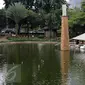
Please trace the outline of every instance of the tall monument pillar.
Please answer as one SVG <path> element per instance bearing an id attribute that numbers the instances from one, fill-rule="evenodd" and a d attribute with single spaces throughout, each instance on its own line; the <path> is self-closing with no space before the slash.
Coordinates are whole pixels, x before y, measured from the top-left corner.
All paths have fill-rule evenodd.
<path id="1" fill-rule="evenodd" d="M 62 26 L 61 31 L 61 50 L 66 51 L 64 50 L 69 50 L 69 34 L 68 27 L 69 29 L 68 25 L 68 21 L 67 10 L 67 5 L 65 4 L 63 5 L 62 6 L 62 19 L 61 28 Z"/>

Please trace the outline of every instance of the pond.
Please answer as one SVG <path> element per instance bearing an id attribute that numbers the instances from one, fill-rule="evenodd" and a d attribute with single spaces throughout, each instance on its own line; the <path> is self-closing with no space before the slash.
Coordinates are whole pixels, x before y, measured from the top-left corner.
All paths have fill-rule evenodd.
<path id="1" fill-rule="evenodd" d="M 4 44 L 0 45 L 0 85 L 34 85 L 85 85 L 85 53 L 78 52 L 72 51 L 71 52 L 67 51 L 63 51 L 57 50 L 54 44 L 45 44 L 39 43 L 41 44 Z"/>

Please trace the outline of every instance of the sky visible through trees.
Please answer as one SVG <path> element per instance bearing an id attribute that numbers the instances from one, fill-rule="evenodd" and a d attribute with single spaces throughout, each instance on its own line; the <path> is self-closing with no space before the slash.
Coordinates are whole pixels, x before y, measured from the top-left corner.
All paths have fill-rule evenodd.
<path id="1" fill-rule="evenodd" d="M 72 7 L 76 7 L 74 6 L 80 7 L 80 4 L 82 0 L 69 0 L 69 4 L 70 3 Z"/>
<path id="2" fill-rule="evenodd" d="M 0 0 L 0 9 L 4 7 L 4 1 L 2 0 Z"/>

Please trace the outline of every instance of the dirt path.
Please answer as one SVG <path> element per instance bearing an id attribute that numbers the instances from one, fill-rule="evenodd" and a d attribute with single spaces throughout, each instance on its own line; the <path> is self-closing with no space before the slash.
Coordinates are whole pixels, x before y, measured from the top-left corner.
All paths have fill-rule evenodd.
<path id="1" fill-rule="evenodd" d="M 5 37 L 0 37 L 0 42 L 7 41 L 9 40 Z"/>

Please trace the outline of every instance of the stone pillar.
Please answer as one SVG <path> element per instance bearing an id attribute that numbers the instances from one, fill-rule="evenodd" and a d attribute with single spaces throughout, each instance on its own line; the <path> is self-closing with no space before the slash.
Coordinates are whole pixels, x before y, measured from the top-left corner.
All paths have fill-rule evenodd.
<path id="1" fill-rule="evenodd" d="M 61 32 L 61 50 L 69 50 L 69 32 L 68 27 L 69 29 L 68 24 L 68 18 L 67 13 L 63 13 L 67 11 L 63 11 L 65 10 L 67 9 L 63 7 L 63 10 L 62 20 L 61 27 L 62 25 Z M 65 6 L 65 5 L 64 4 L 64 6 Z"/>

